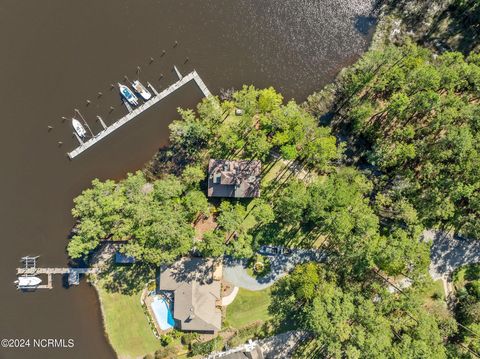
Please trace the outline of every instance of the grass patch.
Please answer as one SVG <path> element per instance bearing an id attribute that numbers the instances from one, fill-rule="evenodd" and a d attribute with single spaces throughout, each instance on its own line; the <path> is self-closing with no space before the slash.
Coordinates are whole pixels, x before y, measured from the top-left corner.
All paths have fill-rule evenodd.
<path id="1" fill-rule="evenodd" d="M 447 307 L 442 280 L 438 279 L 439 280 L 432 281 L 422 289 L 421 294 L 423 301 L 423 305 L 426 310 L 431 313 L 441 318 L 447 319 L 451 317 L 451 313 L 449 311 Z"/>
<path id="2" fill-rule="evenodd" d="M 445 301 L 445 295 L 442 280 L 439 279 L 434 281 L 433 282 L 428 289 L 426 293 L 427 296 L 433 299 Z"/>
<path id="3" fill-rule="evenodd" d="M 97 286 L 104 313 L 105 328 L 111 344 L 118 355 L 122 357 L 132 358 L 141 357 L 148 353 L 153 353 L 162 346 L 159 341 L 153 334 L 140 302 L 140 293 L 129 295 L 108 292 L 100 282 Z"/>
<path id="4" fill-rule="evenodd" d="M 277 178 L 285 169 L 287 165 L 280 160 L 278 160 L 270 169 L 264 176 L 261 183 L 262 189 L 265 190 L 271 182 Z M 269 166 L 269 163 L 266 163 L 265 166 Z"/>
<path id="5" fill-rule="evenodd" d="M 238 329 L 257 321 L 266 321 L 271 318 L 268 310 L 271 300 L 269 288 L 259 291 L 251 291 L 241 288 L 240 289 L 233 303 L 228 306 L 226 310 L 226 315 L 225 326 L 230 326 Z"/>

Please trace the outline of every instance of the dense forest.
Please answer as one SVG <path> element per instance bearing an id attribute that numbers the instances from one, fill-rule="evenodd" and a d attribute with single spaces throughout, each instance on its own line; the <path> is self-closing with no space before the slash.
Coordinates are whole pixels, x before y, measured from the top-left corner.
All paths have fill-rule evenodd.
<path id="1" fill-rule="evenodd" d="M 377 187 L 379 194 L 401 197 L 412 203 L 417 210 L 423 223 L 429 227 L 436 226 L 455 229 L 458 234 L 480 238 L 480 214 L 479 138 L 480 134 L 479 121 L 480 57 L 473 53 L 466 58 L 460 53 L 450 51 L 437 56 L 430 51 L 412 44 L 407 44 L 401 47 L 390 46 L 381 51 L 370 51 L 352 68 L 343 74 L 340 91 L 340 104 L 334 120 L 336 127 L 347 132 L 356 155 L 373 167 L 371 171 L 379 171 Z"/>

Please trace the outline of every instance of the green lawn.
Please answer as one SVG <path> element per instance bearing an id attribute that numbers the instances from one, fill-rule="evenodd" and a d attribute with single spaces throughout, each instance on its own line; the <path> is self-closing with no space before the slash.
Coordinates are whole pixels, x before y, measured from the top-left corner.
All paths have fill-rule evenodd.
<path id="1" fill-rule="evenodd" d="M 230 326 L 238 329 L 256 321 L 265 321 L 269 319 L 268 307 L 271 301 L 270 292 L 269 288 L 259 291 L 251 291 L 241 288 L 240 289 L 233 303 L 228 306 L 227 305 L 225 326 Z"/>
<path id="2" fill-rule="evenodd" d="M 103 287 L 98 286 L 100 298 L 103 306 L 106 330 L 111 344 L 119 357 L 126 358 L 130 358 L 143 357 L 145 354 L 154 352 L 161 347 L 160 342 L 156 339 L 151 330 L 147 319 L 140 303 L 140 294 L 129 295 L 125 295 L 118 293 L 109 293 Z"/>
<path id="3" fill-rule="evenodd" d="M 426 287 L 423 291 L 423 295 L 425 299 L 431 299 L 444 301 L 445 299 L 443 285 L 442 281 L 440 279 L 433 281 L 428 285 Z"/>

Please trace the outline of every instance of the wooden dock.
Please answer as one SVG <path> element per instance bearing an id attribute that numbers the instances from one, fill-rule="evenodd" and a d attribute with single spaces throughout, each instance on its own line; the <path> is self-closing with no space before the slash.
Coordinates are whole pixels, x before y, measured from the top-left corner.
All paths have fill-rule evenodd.
<path id="1" fill-rule="evenodd" d="M 75 149 L 67 154 L 70 159 L 73 159 L 98 142 L 148 109 L 176 90 L 193 80 L 200 89 L 205 97 L 211 96 L 210 92 L 203 81 L 195 70 L 183 77 L 175 67 L 175 71 L 179 77 L 179 80 L 164 90 L 159 93 L 150 85 L 150 87 L 155 94 L 150 100 L 133 109 L 129 109 L 129 113 L 88 140 L 84 142 L 80 140 L 80 145 Z"/>
<path id="2" fill-rule="evenodd" d="M 36 276 L 39 275 L 47 275 L 47 284 L 43 284 L 36 287 L 36 289 L 53 289 L 53 275 L 59 274 L 62 275 L 68 275 L 68 285 L 79 285 L 80 274 L 87 274 L 96 273 L 98 269 L 94 268 L 38 268 L 34 267 L 32 268 L 17 268 L 17 276 L 28 275 Z"/>

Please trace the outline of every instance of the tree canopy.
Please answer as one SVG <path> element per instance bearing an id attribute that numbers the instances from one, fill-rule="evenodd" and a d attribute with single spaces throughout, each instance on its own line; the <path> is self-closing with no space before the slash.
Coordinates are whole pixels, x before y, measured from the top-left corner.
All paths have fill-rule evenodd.
<path id="1" fill-rule="evenodd" d="M 208 211 L 208 205 L 205 195 L 196 189 L 188 189 L 187 184 L 176 178 L 171 176 L 148 183 L 145 177 L 140 171 L 134 174 L 129 174 L 126 179 L 118 183 L 108 180 L 104 182 L 97 180 L 92 181 L 92 188 L 86 190 L 74 200 L 75 206 L 71 212 L 78 221 L 74 235 L 68 246 L 69 255 L 73 258 L 85 257 L 103 241 L 126 241 L 122 249 L 125 253 L 134 257 L 138 260 L 149 264 L 158 265 L 172 262 L 177 258 L 188 253 L 192 247 L 194 234 L 190 223 L 197 215 Z"/>
<path id="2" fill-rule="evenodd" d="M 343 358 L 447 358 L 444 340 L 450 333 L 451 322 L 444 322 L 426 312 L 414 296 L 407 299 L 389 293 L 374 281 L 369 283 L 365 282 L 361 284 L 338 276 L 335 272 L 315 263 L 309 263 L 296 267 L 294 271 L 275 285 L 273 291 L 273 300 L 270 307 L 276 321 L 281 325 L 306 330 L 311 333 L 318 357 Z"/>
<path id="3" fill-rule="evenodd" d="M 448 52 L 438 55 L 424 48 L 408 43 L 399 47 L 392 45 L 377 51 L 369 51 L 358 63 L 343 74 L 339 84 L 339 102 L 336 121 L 348 129 L 353 146 L 364 160 L 386 175 L 385 180 L 378 181 L 376 190 L 380 192 L 394 191 L 414 206 L 422 223 L 427 226 L 440 226 L 455 229 L 458 234 L 480 238 L 480 148 L 478 119 L 480 114 L 478 103 L 480 76 L 480 63 L 476 54 L 466 56 L 456 52 Z"/>

